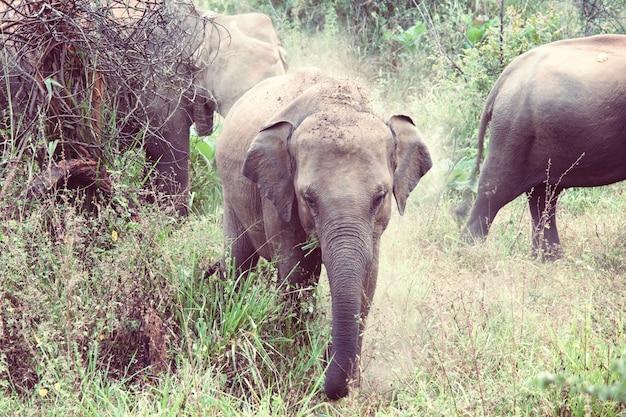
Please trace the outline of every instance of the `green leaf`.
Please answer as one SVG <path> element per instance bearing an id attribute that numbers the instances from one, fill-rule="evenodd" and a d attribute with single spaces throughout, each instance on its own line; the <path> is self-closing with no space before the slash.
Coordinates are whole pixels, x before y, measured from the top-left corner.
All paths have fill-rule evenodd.
<path id="1" fill-rule="evenodd" d="M 195 142 L 192 138 L 192 153 L 196 153 L 198 155 L 203 159 L 206 164 L 212 164 L 214 160 L 216 143 L 214 138 L 210 137 L 203 137 L 205 138 L 196 137 Z"/>
<path id="2" fill-rule="evenodd" d="M 49 77 L 45 79 L 44 80 L 44 84 L 46 88 L 47 94 L 47 99 L 49 103 L 52 97 L 52 86 L 61 87 L 63 86 L 60 83 L 53 79 Z"/>
<path id="3" fill-rule="evenodd" d="M 475 27 L 470 27 L 466 32 L 466 36 L 471 43 L 475 44 L 482 40 L 483 37 L 486 31 L 486 27 L 484 26 L 479 27 L 481 28 Z"/>

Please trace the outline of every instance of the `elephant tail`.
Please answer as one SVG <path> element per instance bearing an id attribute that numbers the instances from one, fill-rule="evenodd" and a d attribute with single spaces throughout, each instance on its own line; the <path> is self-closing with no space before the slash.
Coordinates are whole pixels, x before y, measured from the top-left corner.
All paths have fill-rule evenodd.
<path id="1" fill-rule="evenodd" d="M 495 87 L 490 93 L 485 104 L 480 123 L 479 127 L 477 153 L 475 166 L 471 176 L 472 182 L 477 180 L 484 152 L 484 140 L 488 124 L 491 121 L 493 109 L 493 105 L 496 96 L 495 91 Z"/>
<path id="2" fill-rule="evenodd" d="M 475 165 L 470 177 L 470 189 L 464 191 L 462 201 L 460 205 L 453 209 L 453 213 L 456 219 L 459 224 L 465 220 L 472 204 L 473 194 L 472 190 L 477 190 L 477 183 L 484 152 L 484 140 L 488 124 L 491 121 L 493 109 L 493 105 L 496 95 L 496 86 L 491 91 L 488 97 L 483 110 L 479 127 L 478 138 L 477 153 Z"/>

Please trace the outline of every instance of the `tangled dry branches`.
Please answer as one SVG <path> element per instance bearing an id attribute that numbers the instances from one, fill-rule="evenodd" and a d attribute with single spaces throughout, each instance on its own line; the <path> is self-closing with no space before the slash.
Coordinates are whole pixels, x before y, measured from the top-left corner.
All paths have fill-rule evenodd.
<path id="1" fill-rule="evenodd" d="M 0 0 L 0 162 L 5 168 L 29 155 L 43 167 L 64 160 L 78 159 L 86 162 L 82 167 L 93 166 L 93 161 L 107 165 L 107 159 L 124 147 L 142 140 L 149 135 L 159 135 L 163 119 L 155 120 L 149 108 L 166 96 L 169 103 L 176 103 L 194 95 L 193 78 L 199 69 L 197 52 L 200 45 L 201 30 L 184 30 L 192 5 L 189 1 L 125 0 Z M 97 169 L 89 171 L 96 177 L 105 175 Z"/>

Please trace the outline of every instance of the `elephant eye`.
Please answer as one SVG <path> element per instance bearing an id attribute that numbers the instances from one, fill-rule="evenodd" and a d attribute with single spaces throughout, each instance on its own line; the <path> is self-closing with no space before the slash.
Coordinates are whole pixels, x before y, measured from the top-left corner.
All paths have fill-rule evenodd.
<path id="1" fill-rule="evenodd" d="M 310 194 L 306 193 L 304 194 L 303 195 L 303 199 L 306 204 L 308 207 L 312 212 L 316 212 L 317 208 L 317 203 L 313 197 Z"/>
<path id="2" fill-rule="evenodd" d="M 378 210 L 378 209 L 382 204 L 385 200 L 386 195 L 386 191 L 380 191 L 375 195 L 373 200 L 372 203 L 372 211 L 374 212 Z"/>

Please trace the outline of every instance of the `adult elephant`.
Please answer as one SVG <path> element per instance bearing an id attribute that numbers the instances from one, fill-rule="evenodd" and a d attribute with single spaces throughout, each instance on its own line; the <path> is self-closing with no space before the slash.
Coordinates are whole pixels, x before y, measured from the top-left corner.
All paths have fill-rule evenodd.
<path id="1" fill-rule="evenodd" d="M 16 141 L 34 137 L 25 127 L 37 128 L 37 120 L 44 120 L 47 140 L 58 142 L 56 159 L 84 158 L 87 151 L 93 159 L 101 159 L 103 143 L 122 144 L 122 151 L 139 143 L 144 147 L 148 161 L 156 168 L 155 189 L 171 200 L 179 214 L 186 216 L 189 185 L 189 129 L 194 122 L 198 135 L 209 135 L 213 129 L 213 112 L 217 111 L 225 116 L 232 105 L 244 92 L 263 79 L 285 73 L 284 51 L 268 16 L 260 14 L 225 16 L 196 7 L 189 1 L 167 0 L 160 2 L 129 0 L 107 0 L 97 4 L 86 1 L 46 4 L 41 9 L 31 2 L 19 1 L 0 5 L 0 19 L 3 23 L 3 32 L 0 38 L 0 103 L 11 117 L 0 113 L 0 125 L 20 127 Z M 63 28 L 55 39 L 40 35 Z"/>
<path id="2" fill-rule="evenodd" d="M 502 73 L 487 98 L 479 129 L 479 148 L 476 171 L 479 167 L 487 125 L 491 122 L 489 149 L 479 179 L 477 197 L 464 232 L 466 239 L 485 237 L 493 220 L 500 208 L 521 194 L 527 193 L 533 224 L 533 249 L 551 257 L 560 257 L 561 249 L 555 217 L 559 193 L 566 188 L 600 186 L 626 179 L 626 35 L 599 35 L 591 37 L 558 41 L 538 47 L 516 58 Z"/>
<path id="3" fill-rule="evenodd" d="M 234 103 L 247 91 L 263 79 L 279 75 L 284 75 L 288 67 L 286 50 L 279 39 L 269 16 L 261 13 L 249 13 L 233 15 L 225 15 L 207 11 L 200 14 L 213 22 L 207 45 L 208 55 L 216 57 L 208 68 L 207 81 L 207 89 L 212 92 L 218 111 L 222 116 L 226 116 Z"/>
<path id="4" fill-rule="evenodd" d="M 235 101 L 249 89 L 265 78 L 284 74 L 286 70 L 286 55 L 269 17 L 259 13 L 229 16 L 202 9 L 189 3 L 172 2 L 168 5 L 178 20 L 182 59 L 166 71 L 166 75 L 177 74 L 177 83 L 172 84 L 170 80 L 158 77 L 134 99 L 142 103 L 148 121 L 140 130 L 144 132 L 144 139 L 147 158 L 156 168 L 159 174 L 156 180 L 157 190 L 174 198 L 174 204 L 179 214 L 186 216 L 189 184 L 189 129 L 194 122 L 198 135 L 208 135 L 212 132 L 214 110 L 225 117 Z M 145 47 L 157 58 L 163 48 L 161 44 L 152 42 Z M 130 107 L 135 106 L 132 97 Z"/>
<path id="5" fill-rule="evenodd" d="M 431 166 L 431 160 L 420 134 L 408 116 L 395 115 L 386 123 L 375 114 L 364 89 L 353 82 L 333 78 L 315 69 L 302 69 L 292 74 L 271 78 L 255 86 L 238 101 L 226 118 L 217 144 L 216 159 L 223 186 L 225 239 L 236 273 L 245 272 L 254 266 L 260 257 L 276 261 L 279 282 L 287 292 L 316 283 L 323 263 L 327 270 L 332 300 L 332 359 L 326 375 L 325 393 L 332 400 L 348 395 L 349 381 L 357 375 L 363 330 L 374 292 L 378 270 L 379 240 L 389 221 L 393 193 L 400 213 L 404 212 L 408 195 Z M 303 246 L 313 238 L 320 243 L 308 256 Z"/>

